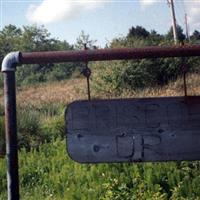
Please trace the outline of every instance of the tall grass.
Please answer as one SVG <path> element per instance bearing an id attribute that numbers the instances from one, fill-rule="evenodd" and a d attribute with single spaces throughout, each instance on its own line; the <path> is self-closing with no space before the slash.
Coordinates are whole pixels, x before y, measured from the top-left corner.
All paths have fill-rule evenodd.
<path id="1" fill-rule="evenodd" d="M 169 199 L 173 200 L 182 199 L 199 199 L 200 195 L 200 179 L 199 162 L 187 162 L 177 163 L 173 162 L 169 163 L 163 163 L 127 164 L 97 164 L 93 165 L 89 164 L 79 164 L 72 161 L 67 155 L 65 141 L 58 139 L 51 144 L 44 144 L 40 146 L 38 150 L 32 150 L 28 152 L 24 149 L 21 150 L 19 154 L 20 177 L 21 195 L 21 199 L 26 200 L 34 200 L 38 199 L 45 200 L 54 199 L 59 200 L 63 199 L 70 200 L 80 199 L 81 200 L 92 200 L 96 199 L 103 200 L 117 200 L 126 199 L 124 200 L 153 199 L 165 200 Z M 6 183 L 5 160 L 0 160 L 0 199 L 6 199 Z"/>
<path id="2" fill-rule="evenodd" d="M 55 104 L 44 104 L 44 105 L 37 108 L 34 106 L 32 106 L 18 107 L 18 116 L 17 114 L 18 121 L 18 139 L 19 147 L 21 148 L 25 147 L 27 151 L 28 150 L 32 149 L 30 148 L 34 148 L 38 149 L 38 147 L 42 144 L 46 142 L 50 142 L 57 138 L 60 138 L 64 136 L 65 129 L 64 126 L 64 114 L 63 107 L 59 105 Z"/>
<path id="3" fill-rule="evenodd" d="M 64 137 L 64 116 L 63 111 L 65 106 L 70 102 L 77 99 L 87 99 L 85 79 L 77 79 L 75 80 L 63 81 L 60 83 L 47 84 L 28 88 L 19 88 L 17 100 L 18 104 L 18 125 L 19 141 L 21 144 L 19 154 L 20 183 L 21 191 L 21 199 L 26 200 L 37 200 L 35 199 L 48 200 L 52 199 L 59 200 L 63 199 L 70 200 L 119 200 L 123 199 L 128 200 L 144 200 L 149 199 L 156 200 L 196 200 L 200 199 L 200 162 L 184 162 L 178 163 L 174 162 L 166 163 L 124 164 L 103 164 L 93 165 L 76 163 L 69 158 L 66 153 L 66 147 Z M 155 96 L 178 96 L 183 95 L 183 85 L 182 78 L 161 88 L 147 88 L 143 90 L 124 90 L 119 94 L 112 95 L 112 92 L 96 91 L 92 87 L 92 98 L 119 98 Z M 5 159 L 0 159 L 0 199 L 6 199 L 6 166 Z M 196 95 L 200 93 L 200 79 L 198 75 L 194 74 L 188 77 L 188 93 Z M 0 134 L 3 135 L 3 118 L 0 118 Z"/>
<path id="4" fill-rule="evenodd" d="M 5 133 L 4 122 L 4 118 L 2 117 L 0 117 L 0 158 L 4 156 L 5 154 Z"/>

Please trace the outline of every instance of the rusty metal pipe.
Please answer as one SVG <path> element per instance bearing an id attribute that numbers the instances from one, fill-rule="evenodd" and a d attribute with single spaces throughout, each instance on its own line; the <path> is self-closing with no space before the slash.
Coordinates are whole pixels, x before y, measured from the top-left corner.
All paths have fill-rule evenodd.
<path id="1" fill-rule="evenodd" d="M 5 120 L 6 142 L 6 147 L 7 169 L 7 186 L 8 200 L 19 200 L 19 183 L 18 162 L 18 153 L 17 132 L 16 107 L 16 96 L 15 73 L 16 67 L 19 63 L 19 52 L 12 52 L 7 55 L 4 59 L 2 63 L 2 67 L 1 69 L 4 74 L 4 92 Z"/>
<path id="2" fill-rule="evenodd" d="M 194 45 L 190 46 L 185 46 L 163 47 L 155 47 L 133 48 L 110 49 L 89 50 L 69 51 L 60 51 L 42 52 L 20 53 L 20 63 L 23 64 L 49 63 L 69 62 L 84 61 L 84 62 L 93 61 L 114 60 L 131 59 L 154 58 L 178 57 L 200 56 L 200 45 Z"/>
<path id="3" fill-rule="evenodd" d="M 4 73 L 4 90 L 5 110 L 5 118 L 6 124 L 5 122 L 6 134 L 6 144 L 7 164 L 7 180 L 8 196 L 8 200 L 19 200 L 19 185 L 18 164 L 18 152 L 17 137 L 17 133 L 16 112 L 16 97 L 15 76 L 15 71 L 7 71 L 5 72 Z"/>

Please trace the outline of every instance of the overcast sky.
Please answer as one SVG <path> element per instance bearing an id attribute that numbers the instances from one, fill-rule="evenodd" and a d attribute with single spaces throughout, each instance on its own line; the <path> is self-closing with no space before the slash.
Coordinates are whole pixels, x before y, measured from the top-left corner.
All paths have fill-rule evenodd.
<path id="1" fill-rule="evenodd" d="M 133 0 L 125 1 L 109 0 L 78 0 L 80 1 L 72 0 L 0 0 L 0 31 L 5 25 L 12 24 L 20 27 L 24 25 L 29 25 L 33 24 L 44 25 L 54 37 L 62 40 L 64 39 L 71 43 L 75 43 L 76 39 L 80 34 L 81 30 L 90 35 L 91 39 L 97 39 L 97 45 L 104 46 L 107 42 L 111 41 L 114 37 L 125 36 L 131 26 L 142 25 L 149 31 L 153 29 L 160 33 L 166 33 L 171 24 L 171 19 L 170 10 L 166 0 Z M 190 32 L 196 29 L 200 31 L 200 0 L 174 0 L 176 13 L 177 23 L 181 25 L 184 29 L 184 16 L 186 11 L 188 17 Z"/>

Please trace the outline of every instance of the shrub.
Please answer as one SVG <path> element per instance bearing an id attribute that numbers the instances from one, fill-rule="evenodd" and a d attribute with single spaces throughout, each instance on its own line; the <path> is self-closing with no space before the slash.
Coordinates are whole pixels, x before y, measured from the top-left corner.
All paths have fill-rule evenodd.
<path id="1" fill-rule="evenodd" d="M 65 130 L 64 125 L 63 106 L 56 103 L 50 103 L 48 104 L 43 104 L 36 108 L 33 106 L 19 107 L 17 116 L 18 120 L 18 136 L 19 146 L 20 148 L 25 147 L 28 151 L 32 148 L 38 148 L 42 143 L 46 142 L 50 142 L 56 139 L 64 136 Z"/>
<path id="2" fill-rule="evenodd" d="M 94 70 L 92 79 L 94 88 L 96 90 L 116 94 L 114 93 L 119 93 L 124 89 L 134 89 L 132 90 L 142 89 L 146 87 L 151 87 L 162 86 L 166 84 L 170 81 L 176 79 L 183 74 L 183 67 L 182 69 L 183 63 L 181 58 L 165 58 L 160 59 L 146 59 L 126 61 L 110 62 L 99 62 L 94 65 Z M 190 59 L 185 61 L 185 65 L 187 66 L 187 71 L 192 72 L 196 70 L 199 65 L 199 61 L 195 59 Z"/>
<path id="3" fill-rule="evenodd" d="M 21 85 L 32 85 L 44 82 L 53 81 L 57 81 L 66 79 L 70 78 L 75 70 L 75 68 L 79 68 L 83 65 L 80 63 L 75 63 L 77 64 L 71 63 L 65 63 L 63 64 L 49 64 L 42 66 L 44 65 L 24 65 L 18 68 L 16 75 L 17 80 L 17 84 L 20 86 Z M 0 85 L 1 83 L 1 78 L 0 80 Z"/>
<path id="4" fill-rule="evenodd" d="M 41 126 L 40 116 L 38 112 L 29 108 L 25 107 L 27 108 L 19 109 L 18 110 L 18 117 L 17 115 L 18 123 L 18 134 L 19 148 L 24 147 L 28 150 L 29 150 L 33 147 L 38 147 L 44 140 L 42 131 Z"/>

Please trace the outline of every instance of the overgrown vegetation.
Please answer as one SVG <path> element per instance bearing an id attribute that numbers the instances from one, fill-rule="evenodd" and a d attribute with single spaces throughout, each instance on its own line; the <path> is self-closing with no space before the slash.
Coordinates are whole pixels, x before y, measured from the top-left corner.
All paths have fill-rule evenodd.
<path id="1" fill-rule="evenodd" d="M 199 162 L 164 163 L 129 164 L 98 164 L 100 165 L 79 164 L 72 161 L 70 159 L 66 154 L 66 149 L 65 142 L 58 139 L 50 144 L 52 145 L 46 144 L 41 145 L 38 150 L 33 150 L 27 153 L 24 149 L 20 151 L 20 159 L 19 163 L 20 167 L 20 175 L 21 199 L 26 200 L 31 200 L 40 199 L 44 200 L 53 199 L 59 200 L 63 199 L 72 200 L 78 199 L 89 200 L 99 199 L 100 200 L 119 200 L 123 199 L 128 200 L 144 200 L 149 199 L 168 200 L 166 199 L 175 200 L 181 199 L 184 200 L 198 200 L 200 196 L 200 167 Z M 0 162 L 0 199 L 6 199 L 6 182 L 5 163 L 2 159 Z"/>
<path id="2" fill-rule="evenodd" d="M 143 88 L 150 84 L 153 86 L 162 85 L 168 83 L 168 81 L 175 79 L 180 74 L 182 62 L 180 59 L 153 59 L 149 60 L 139 60 L 118 62 L 110 63 L 110 68 L 112 68 L 112 76 L 108 73 L 99 76 L 103 84 L 112 84 L 116 88 L 121 88 L 125 87 L 134 89 L 139 87 Z M 11 51 L 23 51 L 27 52 L 36 51 L 72 50 L 83 49 L 85 43 L 89 49 L 94 49 L 98 48 L 95 44 L 97 40 L 91 40 L 89 36 L 82 31 L 75 44 L 71 45 L 66 41 L 61 41 L 52 37 L 48 31 L 44 26 L 36 27 L 38 26 L 26 26 L 19 28 L 13 25 L 9 25 L 4 27 L 2 31 L 0 31 L 0 63 L 4 56 Z M 69 79 L 74 73 L 80 74 L 80 72 L 83 67 L 83 63 L 66 63 L 56 64 L 49 63 L 45 64 L 38 64 L 18 67 L 17 74 L 17 85 L 26 85 L 35 84 L 43 82 L 58 81 L 65 79 Z M 172 27 L 166 34 L 160 35 L 155 30 L 149 31 L 139 25 L 135 27 L 131 27 L 127 35 L 123 37 L 113 39 L 106 47 L 112 48 L 127 47 L 161 46 L 166 45 L 173 44 Z M 194 71 L 199 64 L 199 60 L 191 58 L 188 67 L 190 71 Z M 191 43 L 199 43 L 200 39 L 200 34 L 196 29 L 191 36 Z M 182 27 L 178 26 L 177 29 L 179 42 L 186 42 Z M 91 64 L 91 68 L 100 67 L 102 68 L 102 65 Z M 0 80 L 0 86 L 2 86 L 2 77 Z M 118 69 L 123 68 L 123 71 Z M 98 80 L 96 84 L 99 84 Z"/>
<path id="3" fill-rule="evenodd" d="M 30 151 L 33 147 L 34 148 L 38 149 L 40 145 L 46 142 L 50 142 L 57 138 L 63 138 L 65 130 L 63 112 L 57 109 L 60 107 L 57 105 L 49 104 L 37 109 L 29 107 L 21 108 L 18 109 L 18 133 L 19 147 L 21 148 L 25 148 Z"/>
<path id="4" fill-rule="evenodd" d="M 64 125 L 64 121 L 63 108 L 69 97 L 73 100 L 87 98 L 85 86 L 85 80 L 79 79 L 77 80 L 69 80 L 61 83 L 62 87 L 58 88 L 59 83 L 40 86 L 37 90 L 38 94 L 34 91 L 28 105 L 24 104 L 28 91 L 33 92 L 34 86 L 18 91 L 18 97 L 22 103 L 18 110 L 19 118 L 19 134 L 25 134 L 20 139 L 22 143 L 26 139 L 25 145 L 21 145 L 19 153 L 20 159 L 20 176 L 21 198 L 26 200 L 45 199 L 43 200 L 54 199 L 58 200 L 65 199 L 69 200 L 80 199 L 91 200 L 95 199 L 104 200 L 119 200 L 123 199 L 130 200 L 146 199 L 169 200 L 189 200 L 198 200 L 200 195 L 200 162 L 183 162 L 131 164 L 102 164 L 96 165 L 80 164 L 73 162 L 67 155 L 65 138 L 63 141 Z M 142 91 L 123 90 L 121 94 L 110 94 L 110 97 L 115 98 L 123 97 L 168 96 L 181 95 L 183 91 L 182 88 L 182 78 L 168 85 L 158 88 L 147 88 Z M 0 199 L 6 199 L 6 162 L 4 158 L 0 162 Z M 195 94 L 200 93 L 200 80 L 199 76 L 194 74 L 188 77 L 188 85 L 190 94 Z M 106 94 L 93 91 L 93 98 L 104 98 Z M 48 88 L 51 88 L 52 93 L 57 92 L 56 102 L 53 103 Z M 35 101 L 41 91 L 46 98 Z M 71 97 L 63 94 L 63 88 L 71 94 Z M 65 95 L 66 99 L 62 99 Z"/>
<path id="5" fill-rule="evenodd" d="M 166 58 L 164 59 L 145 59 L 125 61 L 103 62 L 99 62 L 94 64 L 94 68 L 101 68 L 94 76 L 94 81 L 95 89 L 100 91 L 104 90 L 106 92 L 112 91 L 120 93 L 122 89 L 131 89 L 135 90 L 139 89 L 143 89 L 146 87 L 157 87 L 165 85 L 171 81 L 175 80 L 183 74 L 183 65 L 188 73 L 195 72 L 199 70 L 200 61 L 195 58 L 186 59 L 178 58 Z M 165 35 L 161 35 L 157 34 L 155 30 L 149 32 L 142 27 L 138 26 L 136 27 L 132 27 L 126 37 L 117 38 L 112 41 L 110 45 L 111 48 L 134 47 L 156 46 L 160 46 L 172 44 L 172 29 Z M 180 42 L 183 42 L 185 38 L 182 28 L 178 25 L 178 37 Z M 191 43 L 197 43 L 199 39 L 198 37 L 192 36 L 193 39 Z"/>
<path id="6" fill-rule="evenodd" d="M 37 51 L 55 51 L 74 50 L 74 47 L 67 42 L 58 40 L 59 39 L 52 38 L 50 34 L 47 29 L 43 26 L 39 27 L 35 26 L 24 26 L 23 28 L 19 28 L 13 25 L 9 25 L 4 27 L 2 31 L 0 31 L 0 63 L 6 54 L 12 51 L 30 52 Z M 23 65 L 19 67 L 16 74 L 17 80 L 17 84 L 19 85 L 35 84 L 43 82 L 53 81 L 66 79 L 70 77 L 76 68 L 80 68 L 82 65 L 79 63 L 75 63 L 55 64 L 50 63 L 46 64 L 38 64 L 25 66 Z M 0 86 L 2 85 L 2 81 L 0 78 Z"/>
<path id="7" fill-rule="evenodd" d="M 103 200 L 135 200 L 139 199 L 176 200 L 200 200 L 200 163 L 196 162 L 128 164 L 118 164 L 82 165 L 71 161 L 66 154 L 65 137 L 64 110 L 67 104 L 77 99 L 87 99 L 85 78 L 80 78 L 80 73 L 83 63 L 50 64 L 22 66 L 17 69 L 17 81 L 18 85 L 17 92 L 18 111 L 17 115 L 18 123 L 21 198 L 25 200 L 45 199 L 90 200 L 96 199 Z M 174 96 L 183 95 L 183 83 L 181 77 L 183 60 L 179 59 L 142 59 L 144 60 L 101 62 L 89 63 L 92 70 L 91 83 L 92 87 L 91 92 L 92 98 L 109 98 L 159 96 Z M 11 25 L 0 31 L 0 61 L 9 52 L 14 50 L 27 51 L 70 50 L 81 49 L 85 43 L 91 48 L 98 48 L 94 46 L 95 40 L 91 40 L 83 31 L 77 40 L 77 44 L 71 45 L 64 41 L 60 41 L 51 37 L 49 33 L 44 27 L 28 26 L 21 28 Z M 131 27 L 126 37 L 113 39 L 107 46 L 111 48 L 126 47 L 143 47 L 149 45 L 164 45 L 172 43 L 171 28 L 166 35 L 161 35 L 153 30 L 149 32 L 141 26 Z M 194 57 L 185 61 L 189 75 L 187 81 L 189 94 L 200 94 L 200 79 L 197 74 L 200 61 Z M 0 159 L 0 199 L 6 199 L 6 164 L 5 159 Z M 0 138 L 4 137 L 4 126 L 3 109 L 0 108 Z M 191 38 L 191 43 L 198 43 L 200 39 L 200 33 L 196 30 Z M 186 39 L 180 26 L 178 30 L 180 40 Z M 2 87 L 2 78 L 1 76 L 0 87 Z M 2 92 L 0 98 L 4 98 Z"/>

